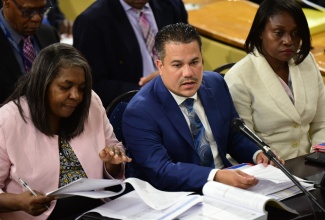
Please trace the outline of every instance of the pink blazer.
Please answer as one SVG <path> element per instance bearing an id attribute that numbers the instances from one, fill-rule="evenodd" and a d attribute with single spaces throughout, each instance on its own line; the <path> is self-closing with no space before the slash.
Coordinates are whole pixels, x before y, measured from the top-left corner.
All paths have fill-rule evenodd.
<path id="1" fill-rule="evenodd" d="M 25 99 L 22 97 L 21 102 L 24 112 L 27 117 L 27 124 L 23 121 L 15 104 L 11 102 L 0 108 L 0 193 L 13 193 L 17 194 L 25 191 L 24 187 L 18 182 L 18 178 L 22 178 L 34 190 L 44 193 L 57 189 L 59 184 L 59 157 L 58 136 L 48 137 L 35 128 L 30 118 L 29 110 Z M 98 155 L 101 150 L 106 146 L 116 145 L 122 148 L 124 147 L 116 138 L 112 127 L 107 118 L 105 110 L 98 96 L 93 92 L 92 94 L 91 105 L 88 119 L 85 124 L 85 129 L 83 133 L 69 142 L 89 178 L 104 178 L 105 170 L 102 162 Z M 0 213 L 0 220 L 12 220 L 45 219 L 50 215 L 57 201 L 53 201 L 49 210 L 36 217 L 30 215 L 22 211 L 4 213 Z M 124 165 L 121 174 L 117 178 L 124 178 Z M 109 174 L 107 178 L 112 178 Z"/>

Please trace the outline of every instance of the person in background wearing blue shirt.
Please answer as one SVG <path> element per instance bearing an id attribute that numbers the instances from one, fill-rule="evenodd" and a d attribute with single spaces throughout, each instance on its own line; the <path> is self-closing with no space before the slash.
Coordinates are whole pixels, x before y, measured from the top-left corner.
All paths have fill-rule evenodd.
<path id="1" fill-rule="evenodd" d="M 156 57 L 153 51 L 148 49 L 140 24 L 140 15 L 145 15 L 151 31 L 151 39 L 154 40 L 153 36 L 165 25 L 181 22 L 187 23 L 187 13 L 182 0 L 97 0 L 77 17 L 73 26 L 73 45 L 83 53 L 91 65 L 93 73 L 93 87 L 95 92 L 99 95 L 103 102 L 104 106 L 108 106 L 111 101 L 119 95 L 131 90 L 139 89 L 158 74 L 154 61 Z M 151 41 L 151 46 L 155 43 Z"/>

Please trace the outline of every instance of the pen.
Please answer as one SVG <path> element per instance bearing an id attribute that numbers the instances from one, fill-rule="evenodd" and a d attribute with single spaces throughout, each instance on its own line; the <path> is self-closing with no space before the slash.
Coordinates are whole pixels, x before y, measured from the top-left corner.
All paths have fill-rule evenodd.
<path id="1" fill-rule="evenodd" d="M 37 196 L 36 192 L 29 187 L 29 185 L 20 178 L 18 179 L 20 183 L 21 183 L 24 188 L 25 188 L 35 196 Z M 45 203 L 44 206 L 48 209 L 50 209 Z"/>

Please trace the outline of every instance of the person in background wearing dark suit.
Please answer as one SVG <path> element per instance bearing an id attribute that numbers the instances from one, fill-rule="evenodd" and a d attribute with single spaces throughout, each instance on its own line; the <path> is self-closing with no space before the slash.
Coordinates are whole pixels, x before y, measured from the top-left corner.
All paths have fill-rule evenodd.
<path id="1" fill-rule="evenodd" d="M 75 19 L 73 29 L 73 45 L 83 53 L 88 60 L 93 70 L 93 88 L 103 101 L 105 107 L 116 97 L 121 94 L 134 89 L 138 89 L 159 74 L 154 64 L 155 54 L 146 47 L 146 42 L 142 34 L 140 24 L 140 15 L 144 14 L 148 22 L 153 36 L 165 25 L 181 22 L 187 23 L 187 13 L 182 0 L 97 0 Z"/>
<path id="2" fill-rule="evenodd" d="M 45 13 L 42 21 L 42 23 L 50 25 L 54 27 L 59 33 L 60 34 L 72 35 L 72 28 L 73 22 L 68 20 L 60 9 L 58 0 L 51 0 L 47 1 L 47 6 L 52 8 L 50 9 L 46 15 Z M 0 3 L 0 8 L 2 8 L 3 4 L 1 0 Z"/>
<path id="3" fill-rule="evenodd" d="M 242 135 L 232 130 L 231 125 L 232 120 L 238 117 L 227 86 L 223 78 L 214 72 L 203 72 L 203 62 L 201 50 L 202 43 L 199 35 L 195 29 L 188 24 L 178 23 L 166 26 L 160 30 L 156 36 L 155 46 L 159 58 L 155 61 L 161 75 L 151 81 L 135 95 L 129 103 L 123 115 L 123 133 L 125 138 L 127 150 L 132 159 L 127 170 L 127 177 L 136 177 L 147 181 L 155 187 L 161 190 L 176 191 L 200 191 L 207 181 L 215 181 L 242 188 L 248 188 L 255 185 L 258 181 L 256 178 L 239 170 L 223 169 L 232 165 L 226 157 L 227 152 L 238 162 L 262 163 L 267 164 L 269 160 L 257 149 L 256 145 Z"/>
<path id="4" fill-rule="evenodd" d="M 56 30 L 53 28 L 42 24 L 43 15 L 50 9 L 46 6 L 47 0 L 2 0 L 3 6 L 1 10 L 0 17 L 0 79 L 0 106 L 10 94 L 14 88 L 17 81 L 20 77 L 28 72 L 33 60 L 31 57 L 35 58 L 41 49 L 60 40 Z M 30 45 L 29 56 L 24 51 L 24 45 Z"/>

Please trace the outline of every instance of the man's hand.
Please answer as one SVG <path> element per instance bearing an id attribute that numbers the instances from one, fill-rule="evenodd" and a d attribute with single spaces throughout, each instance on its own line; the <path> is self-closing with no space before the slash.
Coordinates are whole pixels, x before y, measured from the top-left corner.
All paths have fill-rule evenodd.
<path id="1" fill-rule="evenodd" d="M 228 169 L 230 170 L 224 169 L 222 170 L 218 170 L 214 178 L 214 181 L 220 182 L 229 185 L 234 186 L 239 188 L 246 189 L 256 185 L 258 183 L 258 179 L 255 178 L 255 177 L 245 173 L 240 170 L 234 170 Z"/>
<path id="2" fill-rule="evenodd" d="M 150 73 L 150 74 L 144 77 L 140 78 L 139 85 L 139 86 L 143 86 L 154 78 L 159 75 L 159 71 L 157 71 Z"/>
<path id="3" fill-rule="evenodd" d="M 66 37 L 70 37 L 72 36 L 72 32 L 73 22 L 66 19 L 64 19 L 61 23 L 59 27 L 59 30 L 58 30 L 60 34 L 64 34 Z"/>

